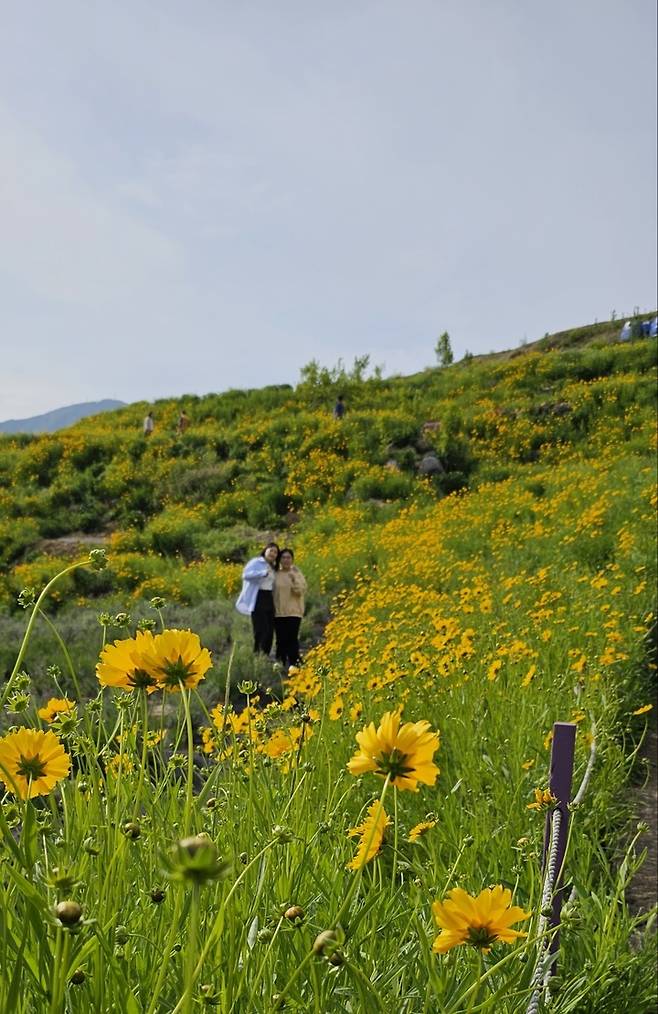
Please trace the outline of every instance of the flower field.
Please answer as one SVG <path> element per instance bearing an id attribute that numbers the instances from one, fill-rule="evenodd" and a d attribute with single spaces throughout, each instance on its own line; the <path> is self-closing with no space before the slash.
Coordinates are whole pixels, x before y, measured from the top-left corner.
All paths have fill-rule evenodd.
<path id="1" fill-rule="evenodd" d="M 631 789 L 643 776 L 638 756 L 655 697 L 655 345 L 647 343 L 528 354 L 505 362 L 454 368 L 429 381 L 363 382 L 359 409 L 341 430 L 314 403 L 318 390 L 262 392 L 263 415 L 243 415 L 232 392 L 218 458 L 218 422 L 200 415 L 185 447 L 162 435 L 137 454 L 104 422 L 50 438 L 0 443 L 0 467 L 23 478 L 2 495 L 9 510 L 32 503 L 19 534 L 24 550 L 5 548 L 7 623 L 17 624 L 14 601 L 21 592 L 21 627 L 2 692 L 0 853 L 5 888 L 0 909 L 0 1009 L 25 1014 L 96 1011 L 159 1014 L 211 1010 L 232 1014 L 276 1011 L 423 1014 L 620 1011 L 647 1014 L 656 1008 L 655 911 L 637 911 L 628 889 L 642 862 L 645 836 L 637 822 Z M 214 641 L 178 623 L 176 610 L 233 598 L 240 583 L 239 544 L 251 551 L 259 525 L 292 540 L 318 612 L 328 603 L 329 620 L 299 667 L 284 675 L 252 664 L 240 618 Z M 554 930 L 547 926 L 542 866 L 545 822 L 556 802 L 549 790 L 551 736 L 556 721 L 576 726 L 574 792 L 584 785 L 571 814 L 556 974 L 538 991 L 536 967 Z M 47 500 L 67 486 L 74 511 L 114 512 L 106 549 L 73 559 L 40 551 Z M 420 424 L 437 416 L 444 422 L 436 447 L 447 467 L 435 481 L 406 466 Z M 72 617 L 110 607 L 123 612 L 84 629 L 84 649 L 61 632 Z M 149 508 L 130 502 L 142 485 L 147 461 L 151 489 L 168 490 Z M 191 469 L 226 485 L 193 502 Z M 272 515 L 249 515 L 261 489 L 268 493 Z M 34 648 L 42 631 L 51 639 L 44 662 Z"/>

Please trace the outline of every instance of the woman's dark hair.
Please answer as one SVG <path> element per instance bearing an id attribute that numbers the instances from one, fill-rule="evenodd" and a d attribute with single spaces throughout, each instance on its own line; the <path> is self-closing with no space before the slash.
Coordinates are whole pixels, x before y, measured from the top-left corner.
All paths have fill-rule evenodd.
<path id="1" fill-rule="evenodd" d="M 260 555 L 265 559 L 265 554 L 268 548 L 272 547 L 276 548 L 277 552 L 277 556 L 276 560 L 274 564 L 274 569 L 278 571 L 279 561 L 281 551 L 277 543 L 273 541 L 269 541 L 264 547 Z"/>
<path id="2" fill-rule="evenodd" d="M 294 561 L 294 553 L 292 549 L 288 547 L 283 547 L 285 548 L 280 549 L 278 553 L 277 562 L 278 563 L 280 562 L 281 558 L 284 553 L 289 554 Z"/>

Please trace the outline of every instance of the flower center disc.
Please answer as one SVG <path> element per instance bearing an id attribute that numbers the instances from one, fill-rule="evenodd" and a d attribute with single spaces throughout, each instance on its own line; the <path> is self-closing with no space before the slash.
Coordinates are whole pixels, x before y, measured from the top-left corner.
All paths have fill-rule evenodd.
<path id="1" fill-rule="evenodd" d="M 19 763 L 17 767 L 17 774 L 29 780 L 36 780 L 40 778 L 45 774 L 46 766 L 38 754 L 34 756 L 27 758 L 21 755 Z"/>
<path id="2" fill-rule="evenodd" d="M 390 754 L 381 757 L 377 759 L 378 768 L 377 773 L 385 775 L 390 774 L 392 780 L 405 776 L 414 769 L 407 764 L 407 755 L 397 749 L 393 749 Z"/>

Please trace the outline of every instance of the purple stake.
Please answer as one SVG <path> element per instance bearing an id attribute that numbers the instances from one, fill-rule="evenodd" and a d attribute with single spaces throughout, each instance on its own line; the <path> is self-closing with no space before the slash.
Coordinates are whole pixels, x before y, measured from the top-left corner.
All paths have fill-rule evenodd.
<path id="1" fill-rule="evenodd" d="M 564 891 L 562 871 L 566 848 L 570 816 L 568 805 L 571 800 L 571 794 L 576 732 L 576 724 L 556 721 L 553 726 L 553 733 L 549 787 L 552 794 L 557 800 L 553 811 L 547 812 L 543 856 L 543 868 L 545 872 L 550 841 L 550 832 L 552 815 L 555 809 L 560 810 L 561 818 L 558 834 L 557 859 L 556 868 L 558 872 L 553 894 L 552 909 L 549 925 L 553 927 L 559 924 Z M 551 940 L 550 952 L 555 954 L 559 945 L 559 932 Z"/>

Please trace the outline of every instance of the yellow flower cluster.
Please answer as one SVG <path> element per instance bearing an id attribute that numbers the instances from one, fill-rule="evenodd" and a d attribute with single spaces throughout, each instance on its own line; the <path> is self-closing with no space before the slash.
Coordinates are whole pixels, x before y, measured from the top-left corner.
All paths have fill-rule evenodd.
<path id="1" fill-rule="evenodd" d="M 101 685 L 122 689 L 129 692 L 139 688 L 149 693 L 158 689 L 170 692 L 196 688 L 212 665 L 210 652 L 201 646 L 198 635 L 188 630 L 168 629 L 154 636 L 150 631 L 138 631 L 135 637 L 116 641 L 103 649 L 95 672 Z"/>

